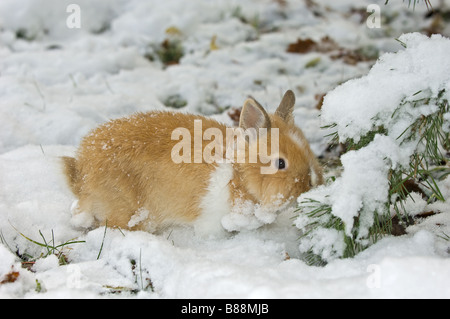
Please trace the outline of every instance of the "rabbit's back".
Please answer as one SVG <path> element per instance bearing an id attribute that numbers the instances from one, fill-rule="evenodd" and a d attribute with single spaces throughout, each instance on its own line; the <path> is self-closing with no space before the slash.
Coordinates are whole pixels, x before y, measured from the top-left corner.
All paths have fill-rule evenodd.
<path id="1" fill-rule="evenodd" d="M 153 230 L 167 224 L 175 224 L 191 222 L 198 217 L 201 199 L 206 190 L 211 173 L 215 170 L 217 164 L 195 161 L 194 138 L 206 129 L 212 127 L 225 132 L 226 127 L 214 120 L 199 116 L 168 112 L 137 113 L 130 117 L 111 121 L 97 128 L 84 138 L 81 144 L 74 164 L 77 177 L 72 179 L 72 189 L 77 189 L 79 201 L 76 213 L 87 212 L 93 214 L 97 224 L 105 224 L 118 226 L 122 228 Z M 184 139 L 191 149 L 185 148 L 181 151 L 190 153 L 191 161 L 181 162 L 174 159 L 174 147 Z M 194 132 L 196 123 L 201 123 L 201 132 Z"/>

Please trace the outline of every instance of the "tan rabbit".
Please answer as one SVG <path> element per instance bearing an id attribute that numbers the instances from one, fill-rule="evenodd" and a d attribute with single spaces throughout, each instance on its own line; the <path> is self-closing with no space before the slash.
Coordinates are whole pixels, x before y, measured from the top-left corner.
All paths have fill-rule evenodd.
<path id="1" fill-rule="evenodd" d="M 230 128 L 208 117 L 171 112 L 157 111 L 135 114 L 129 117 L 113 120 L 97 128 L 83 139 L 75 158 L 64 156 L 65 171 L 71 189 L 78 199 L 73 208 L 73 219 L 76 224 L 90 227 L 104 225 L 136 230 L 157 231 L 171 225 L 192 224 L 198 234 L 206 235 L 246 228 L 254 228 L 273 221 L 278 210 L 294 202 L 299 195 L 322 182 L 321 169 L 302 132 L 294 123 L 293 112 L 295 97 L 292 91 L 287 91 L 275 113 L 270 116 L 252 97 L 246 100 L 242 109 L 239 126 L 241 130 L 257 129 L 264 133 L 256 135 L 246 134 L 243 144 L 244 157 L 237 159 L 238 152 L 226 153 L 237 148 L 239 134 L 234 135 L 231 143 L 228 138 L 222 141 L 217 136 L 230 137 Z M 256 161 L 251 159 L 252 151 L 258 155 Z M 191 138 L 180 139 L 184 134 L 190 134 Z M 209 160 L 202 152 L 210 155 L 215 161 Z M 263 173 L 263 168 L 273 168 L 267 173 Z M 183 147 L 182 143 L 189 143 L 189 148 Z M 262 152 L 262 147 L 267 147 L 267 153 Z M 272 141 L 276 131 L 277 139 Z"/>

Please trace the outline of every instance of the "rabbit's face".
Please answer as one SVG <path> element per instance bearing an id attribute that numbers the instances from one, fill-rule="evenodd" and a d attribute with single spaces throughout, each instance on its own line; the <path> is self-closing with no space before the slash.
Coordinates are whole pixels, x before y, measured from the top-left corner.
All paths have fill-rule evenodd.
<path id="1" fill-rule="evenodd" d="M 300 194 L 307 191 L 312 187 L 322 183 L 322 176 L 320 167 L 301 130 L 294 125 L 293 110 L 295 102 L 295 97 L 292 91 L 287 91 L 275 113 L 269 116 L 261 105 L 253 99 L 248 99 L 245 103 L 241 112 L 240 127 L 245 130 L 254 129 L 263 130 L 267 134 L 258 134 L 257 138 L 249 139 L 247 145 L 247 154 L 258 154 L 257 161 L 252 161 L 248 156 L 245 163 L 239 164 L 237 168 L 241 176 L 241 181 L 245 186 L 248 192 L 260 203 L 266 205 L 274 204 L 278 205 L 295 201 Z"/>
<path id="2" fill-rule="evenodd" d="M 253 163 L 249 160 L 239 165 L 239 170 L 242 176 L 242 180 L 250 194 L 259 202 L 265 205 L 276 204 L 278 205 L 295 201 L 299 195 L 322 183 L 322 177 L 320 168 L 301 130 L 291 123 L 287 123 L 276 114 L 270 117 L 271 127 L 267 136 L 262 135 L 258 136 L 258 140 L 250 141 L 248 145 L 249 150 L 248 153 L 251 154 L 257 149 L 258 157 L 258 161 Z"/>

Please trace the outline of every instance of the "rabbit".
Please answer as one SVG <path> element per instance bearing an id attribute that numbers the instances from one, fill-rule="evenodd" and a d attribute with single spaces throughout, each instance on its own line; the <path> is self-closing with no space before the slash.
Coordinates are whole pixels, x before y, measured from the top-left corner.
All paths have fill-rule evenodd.
<path id="1" fill-rule="evenodd" d="M 252 229 L 273 221 L 277 211 L 294 203 L 300 194 L 323 183 L 322 170 L 303 133 L 294 123 L 293 111 L 295 102 L 294 92 L 288 90 L 274 114 L 269 115 L 257 101 L 250 97 L 243 104 L 238 128 L 242 131 L 256 129 L 267 133 L 260 136 L 249 134 L 244 136 L 243 148 L 245 160 L 238 161 L 235 153 L 228 155 L 228 151 L 237 145 L 237 140 L 223 142 L 219 140 L 213 153 L 205 140 L 206 132 L 214 132 L 227 136 L 230 128 L 209 117 L 168 111 L 154 111 L 134 114 L 128 117 L 109 121 L 95 129 L 83 139 L 74 157 L 63 157 L 64 171 L 71 190 L 77 198 L 72 208 L 72 220 L 75 225 L 86 227 L 115 226 L 123 229 L 159 232 L 173 225 L 192 225 L 196 234 L 206 236 L 231 232 L 242 227 Z M 257 158 L 256 162 L 250 160 L 251 149 L 261 155 L 262 145 L 276 151 Z M 183 132 L 193 135 L 189 148 L 182 149 L 180 138 Z M 208 151 L 214 155 L 215 162 L 196 155 Z M 274 136 L 278 132 L 278 151 L 269 136 Z M 201 123 L 200 140 L 194 131 L 199 128 Z M 262 168 L 273 168 L 269 173 L 262 173 Z M 173 157 L 182 154 L 184 161 Z"/>

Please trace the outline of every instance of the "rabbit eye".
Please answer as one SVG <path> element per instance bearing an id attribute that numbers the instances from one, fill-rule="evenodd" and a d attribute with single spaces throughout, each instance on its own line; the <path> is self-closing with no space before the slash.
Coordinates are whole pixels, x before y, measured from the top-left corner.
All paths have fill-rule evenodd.
<path id="1" fill-rule="evenodd" d="M 275 163 L 277 168 L 280 169 L 285 169 L 286 167 L 286 163 L 284 159 L 282 158 L 278 158 Z"/>

